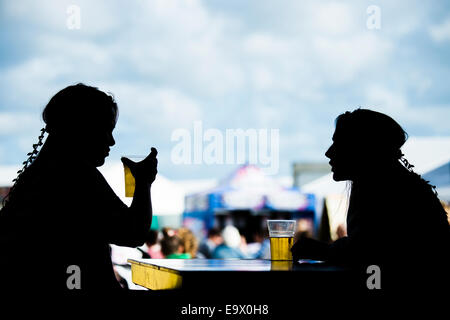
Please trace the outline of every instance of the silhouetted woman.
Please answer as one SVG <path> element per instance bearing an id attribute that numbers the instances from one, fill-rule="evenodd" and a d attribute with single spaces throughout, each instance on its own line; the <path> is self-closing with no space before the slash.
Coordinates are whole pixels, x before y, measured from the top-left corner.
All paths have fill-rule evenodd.
<path id="1" fill-rule="evenodd" d="M 82 292 L 101 290 L 107 291 L 120 288 L 114 276 L 109 249 L 109 243 L 132 247 L 142 245 L 150 227 L 152 216 L 150 189 L 157 172 L 156 148 L 144 161 L 135 163 L 125 157 L 121 160 L 130 167 L 136 181 L 136 188 L 131 207 L 126 206 L 115 194 L 97 168 L 103 164 L 115 142 L 112 134 L 118 117 L 118 108 L 112 96 L 97 89 L 80 83 L 61 90 L 50 100 L 43 112 L 43 119 L 46 125 L 42 133 L 19 174 L 0 214 L 1 288 L 55 292 L 81 287 Z M 43 144 L 42 142 L 45 132 L 49 135 Z"/>
<path id="2" fill-rule="evenodd" d="M 333 143 L 325 154 L 330 160 L 334 181 L 351 181 L 351 192 L 347 218 L 347 236 L 328 245 L 308 239 L 300 239 L 293 247 L 294 259 L 302 258 L 312 258 L 356 266 L 366 266 L 374 264 L 380 266 L 385 285 L 400 286 L 406 283 L 413 286 L 417 279 L 424 281 L 433 273 L 437 274 L 446 261 L 449 253 L 449 227 L 445 212 L 432 187 L 418 175 L 412 171 L 412 167 L 404 157 L 400 149 L 407 139 L 407 135 L 400 125 L 387 115 L 366 109 L 358 109 L 352 112 L 346 112 L 337 117 Z"/>

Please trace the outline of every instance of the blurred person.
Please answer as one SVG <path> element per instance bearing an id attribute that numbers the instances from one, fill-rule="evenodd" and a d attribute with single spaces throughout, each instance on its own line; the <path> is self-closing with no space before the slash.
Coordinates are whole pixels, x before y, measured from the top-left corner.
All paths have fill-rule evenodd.
<path id="1" fill-rule="evenodd" d="M 165 233 L 161 242 L 161 251 L 166 259 L 191 259 L 191 254 L 184 252 L 185 248 L 183 247 L 183 243 L 179 236 L 170 232 L 169 233 Z"/>
<path id="2" fill-rule="evenodd" d="M 343 238 L 347 236 L 346 228 L 344 224 L 339 224 L 336 230 L 336 234 L 338 239 Z"/>
<path id="3" fill-rule="evenodd" d="M 170 227 L 163 227 L 161 231 L 163 239 L 168 236 L 172 236 L 176 235 L 176 230 Z"/>
<path id="4" fill-rule="evenodd" d="M 297 222 L 297 230 L 296 232 L 303 237 L 312 237 L 313 235 L 313 223 L 311 219 L 298 219 Z"/>
<path id="5" fill-rule="evenodd" d="M 442 201 L 441 199 L 441 204 L 446 212 L 447 216 L 448 223 L 450 224 L 450 203 L 448 202 Z"/>
<path id="6" fill-rule="evenodd" d="M 339 239 L 330 245 L 306 238 L 302 238 L 295 243 L 292 249 L 294 259 L 305 258 L 317 259 L 352 266 L 364 272 L 368 265 L 377 265 L 380 269 L 384 288 L 404 289 L 439 284 L 445 287 L 449 247 L 449 222 L 432 186 L 412 170 L 412 166 L 404 157 L 400 149 L 407 139 L 407 134 L 397 122 L 385 114 L 365 109 L 358 109 L 352 112 L 346 112 L 337 117 L 335 130 L 332 144 L 325 155 L 329 158 L 334 181 L 351 181 L 351 192 L 347 218 L 347 236 Z"/>
<path id="7" fill-rule="evenodd" d="M 96 88 L 79 83 L 65 88 L 52 97 L 44 109 L 42 115 L 45 125 L 24 166 L 19 172 L 0 212 L 0 248 L 2 255 L 0 262 L 0 273 L 3 277 L 1 290 L 29 287 L 30 278 L 22 276 L 30 272 L 28 264 L 10 264 L 11 261 L 20 261 L 23 257 L 22 249 L 27 248 L 26 259 L 33 262 L 33 273 L 44 281 L 34 284 L 32 288 L 49 294 L 68 290 L 68 278 L 72 267 L 79 268 L 80 291 L 116 291 L 121 288 L 116 279 L 111 260 L 109 244 L 134 247 L 142 245 L 152 220 L 152 210 L 150 190 L 157 173 L 157 152 L 154 148 L 144 160 L 136 163 L 126 158 L 121 159 L 130 169 L 136 181 L 136 188 L 130 208 L 119 199 L 97 168 L 103 165 L 111 147 L 115 144 L 113 133 L 118 117 L 118 107 L 112 95 L 103 92 Z M 43 141 L 45 132 L 49 136 Z"/>
<path id="8" fill-rule="evenodd" d="M 219 245 L 223 243 L 223 239 L 219 228 L 213 228 L 209 230 L 208 229 L 208 234 L 206 239 L 200 243 L 198 251 L 198 255 L 203 258 L 210 259 L 212 258 L 212 254 L 215 248 Z"/>
<path id="9" fill-rule="evenodd" d="M 242 241 L 241 236 L 237 228 L 233 226 L 229 225 L 223 229 L 222 233 L 223 243 L 217 246 L 213 252 L 212 257 L 214 259 L 222 259 L 235 258 L 244 259 L 248 257 L 240 249 Z"/>
<path id="10" fill-rule="evenodd" d="M 240 234 L 241 240 L 239 247 L 239 248 L 244 255 L 247 256 L 248 256 L 248 245 L 246 237 L 242 234 L 242 232 L 238 230 Z"/>
<path id="11" fill-rule="evenodd" d="M 256 259 L 269 259 L 271 258 L 270 249 L 270 238 L 269 238 L 267 229 L 263 230 L 258 230 L 258 231 L 254 233 L 253 238 L 254 238 L 254 242 L 248 244 L 247 247 L 247 253 L 251 258 Z"/>
<path id="12" fill-rule="evenodd" d="M 150 258 L 155 259 L 161 259 L 164 257 L 161 251 L 161 247 L 159 239 L 159 232 L 156 230 L 149 230 L 147 239 L 145 243 L 146 247 L 146 251 Z"/>
<path id="13" fill-rule="evenodd" d="M 196 258 L 198 247 L 198 240 L 190 229 L 182 227 L 177 230 L 177 235 L 181 240 L 182 245 L 184 249 L 183 253 L 187 253 L 189 254 L 191 258 Z"/>

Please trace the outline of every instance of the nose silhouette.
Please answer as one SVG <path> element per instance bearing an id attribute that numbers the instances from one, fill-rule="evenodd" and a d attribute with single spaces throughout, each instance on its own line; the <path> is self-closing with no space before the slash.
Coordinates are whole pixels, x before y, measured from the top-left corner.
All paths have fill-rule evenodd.
<path id="1" fill-rule="evenodd" d="M 328 149 L 325 154 L 326 157 L 331 159 L 332 155 L 333 143 Z"/>
<path id="2" fill-rule="evenodd" d="M 108 146 L 112 146 L 111 147 L 115 145 L 115 140 L 112 134 L 110 136 L 110 140 L 108 144 L 110 145 Z"/>

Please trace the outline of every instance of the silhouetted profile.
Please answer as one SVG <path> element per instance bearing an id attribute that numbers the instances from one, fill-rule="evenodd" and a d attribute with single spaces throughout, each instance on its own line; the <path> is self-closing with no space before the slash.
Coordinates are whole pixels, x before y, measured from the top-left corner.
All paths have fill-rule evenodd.
<path id="1" fill-rule="evenodd" d="M 417 174 L 412 171 L 412 167 L 404 157 L 400 149 L 407 139 L 407 135 L 400 125 L 387 115 L 366 109 L 358 109 L 352 112 L 346 112 L 337 117 L 333 143 L 325 154 L 330 160 L 334 181 L 351 180 L 351 192 L 347 218 L 347 236 L 339 239 L 330 245 L 310 239 L 300 239 L 292 248 L 294 259 L 311 258 L 329 261 L 335 263 L 363 267 L 374 264 L 380 266 L 382 283 L 384 288 L 394 287 L 399 288 L 421 286 L 446 281 L 446 269 L 449 252 L 449 226 L 445 212 L 432 187 Z"/>
<path id="2" fill-rule="evenodd" d="M 150 187 L 157 173 L 157 152 L 155 148 L 143 161 L 135 163 L 125 157 L 121 160 L 129 166 L 136 181 L 136 187 L 131 207 L 126 206 L 116 195 L 96 167 L 101 166 L 115 142 L 112 134 L 118 117 L 118 109 L 113 97 L 95 88 L 80 83 L 61 90 L 50 100 L 43 112 L 43 119 L 46 125 L 28 160 L 24 162 L 24 169 L 20 172 L 0 214 L 0 245 L 1 255 L 0 290 L 13 290 L 59 292 L 80 287 L 82 292 L 120 289 L 114 275 L 110 254 L 109 243 L 132 247 L 142 245 L 146 239 L 152 218 Z M 74 277 L 76 268 L 80 271 L 78 279 Z M 47 139 L 42 143 L 44 132 L 48 133 Z"/>

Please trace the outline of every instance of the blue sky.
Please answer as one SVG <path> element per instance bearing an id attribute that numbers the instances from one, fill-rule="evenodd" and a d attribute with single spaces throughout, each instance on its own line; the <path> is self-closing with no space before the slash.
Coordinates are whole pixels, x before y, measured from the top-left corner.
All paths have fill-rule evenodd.
<path id="1" fill-rule="evenodd" d="M 170 135 L 178 128 L 193 130 L 194 121 L 201 120 L 205 129 L 280 129 L 280 175 L 289 175 L 293 161 L 326 161 L 324 154 L 331 140 L 335 117 L 344 111 L 363 106 L 387 113 L 396 119 L 411 136 L 450 136 L 450 100 L 450 4 L 445 1 L 314 1 L 279 0 L 275 1 L 201 0 L 119 1 L 0 1 L 0 165 L 20 164 L 35 142 L 43 125 L 40 114 L 51 96 L 67 85 L 83 82 L 113 93 L 119 105 L 120 115 L 115 132 L 116 144 L 108 161 L 118 160 L 122 154 L 143 154 L 152 146 L 159 148 L 160 172 L 171 179 L 216 178 L 224 177 L 235 165 L 175 165 L 169 155 L 175 144 Z M 366 11 L 371 4 L 380 8 L 381 29 L 368 29 L 366 23 L 369 16 Z M 80 7 L 80 29 L 67 29 L 68 5 Z"/>

